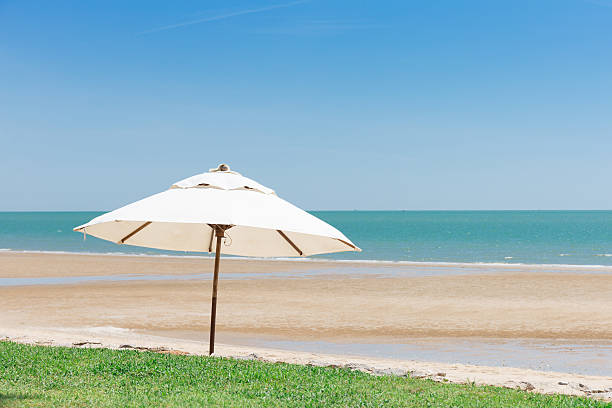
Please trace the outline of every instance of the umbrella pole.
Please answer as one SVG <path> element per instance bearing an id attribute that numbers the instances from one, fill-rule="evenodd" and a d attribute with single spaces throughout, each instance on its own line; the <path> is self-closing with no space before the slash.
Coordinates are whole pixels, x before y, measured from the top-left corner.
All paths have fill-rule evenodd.
<path id="1" fill-rule="evenodd" d="M 221 241 L 224 235 L 223 229 L 217 228 L 216 231 L 216 238 L 217 236 L 216 245 L 214 271 L 212 293 L 211 319 L 210 328 L 209 356 L 214 353 L 215 332 L 216 316 L 217 292 L 218 281 L 219 265 L 220 261 Z"/>

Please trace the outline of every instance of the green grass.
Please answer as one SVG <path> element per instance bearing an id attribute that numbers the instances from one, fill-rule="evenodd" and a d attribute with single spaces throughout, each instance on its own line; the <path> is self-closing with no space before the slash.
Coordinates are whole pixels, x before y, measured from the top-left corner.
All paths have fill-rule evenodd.
<path id="1" fill-rule="evenodd" d="M 497 387 L 447 384 L 424 380 L 386 376 L 378 377 L 345 369 L 326 368 L 193 356 L 168 355 L 148 352 L 33 346 L 22 345 L 11 342 L 0 342 L 0 407 L 106 407 L 110 406 L 131 407 L 148 407 L 152 406 L 175 407 L 198 406 L 247 407 L 436 407 L 611 407 L 607 404 L 588 399 L 563 396 L 546 396 Z"/>

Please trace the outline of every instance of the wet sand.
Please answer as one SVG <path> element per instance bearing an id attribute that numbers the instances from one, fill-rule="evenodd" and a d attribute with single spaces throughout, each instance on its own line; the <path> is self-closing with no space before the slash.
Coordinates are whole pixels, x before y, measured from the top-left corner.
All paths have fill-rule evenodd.
<path id="1" fill-rule="evenodd" d="M 223 261 L 220 279 L 217 326 L 220 333 L 278 335 L 297 340 L 349 340 L 353 338 L 402 342 L 411 337 L 559 338 L 612 340 L 612 274 L 558 273 L 529 271 L 488 274 L 485 268 L 480 274 L 413 277 L 382 277 L 375 273 L 336 274 L 338 264 L 333 262 L 251 261 L 231 259 Z M 212 263 L 211 259 L 4 253 L 0 255 L 0 278 L 123 275 L 167 275 L 188 278 L 183 280 L 162 280 L 100 281 L 77 284 L 0 286 L 0 306 L 3 311 L 2 324 L 58 327 L 107 326 L 157 331 L 190 330 L 208 332 Z M 348 272 L 370 266 L 347 264 L 340 266 Z M 311 278 L 307 272 L 313 268 L 321 273 Z M 273 275 L 285 271 L 281 278 Z"/>
<path id="2" fill-rule="evenodd" d="M 586 342 L 609 345 L 612 338 L 612 271 L 577 267 L 486 266 L 406 265 L 324 262 L 274 261 L 223 259 L 220 278 L 217 329 L 220 342 L 239 344 L 242 337 L 300 342 L 407 344 L 425 339 L 488 339 Z M 12 253 L 0 253 L 0 335 L 17 338 L 21 335 L 42 341 L 62 333 L 84 336 L 151 336 L 176 348 L 205 344 L 209 326 L 212 259 L 200 258 Z M 76 283 L 37 283 L 36 278 L 107 277 Z M 30 284 L 3 285 L 7 278 L 31 278 Z M 92 328 L 108 328 L 102 332 L 91 332 Z M 612 378 L 607 378 L 609 385 L 612 393 Z"/>

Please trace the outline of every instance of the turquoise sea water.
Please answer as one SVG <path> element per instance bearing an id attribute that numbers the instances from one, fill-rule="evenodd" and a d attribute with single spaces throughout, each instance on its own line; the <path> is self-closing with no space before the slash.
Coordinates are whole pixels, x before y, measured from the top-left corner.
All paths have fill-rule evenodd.
<path id="1" fill-rule="evenodd" d="M 426 262 L 557 264 L 612 265 L 612 211 L 318 211 L 312 213 L 335 226 L 364 250 L 360 253 L 345 253 L 317 256 L 318 258 Z M 100 212 L 0 212 L 0 249 L 7 250 L 82 252 L 96 253 L 170 254 L 179 255 L 184 253 L 157 250 L 126 245 L 119 245 L 91 237 L 84 241 L 81 234 L 72 231 L 73 227 L 82 224 L 100 214 Z"/>

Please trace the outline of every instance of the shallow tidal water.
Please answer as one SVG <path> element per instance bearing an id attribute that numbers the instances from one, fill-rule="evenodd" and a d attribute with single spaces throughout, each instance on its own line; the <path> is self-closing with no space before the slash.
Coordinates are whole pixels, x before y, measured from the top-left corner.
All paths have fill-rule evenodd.
<path id="1" fill-rule="evenodd" d="M 357 340 L 353 342 L 305 341 L 291 341 L 266 337 L 237 336 L 233 335 L 220 336 L 220 340 L 233 344 L 286 350 L 385 358 L 400 360 L 415 360 L 488 366 L 502 366 L 589 375 L 612 376 L 612 341 L 541 340 L 523 339 L 503 340 L 505 339 L 423 338 L 406 339 L 403 343 L 370 343 Z"/>

